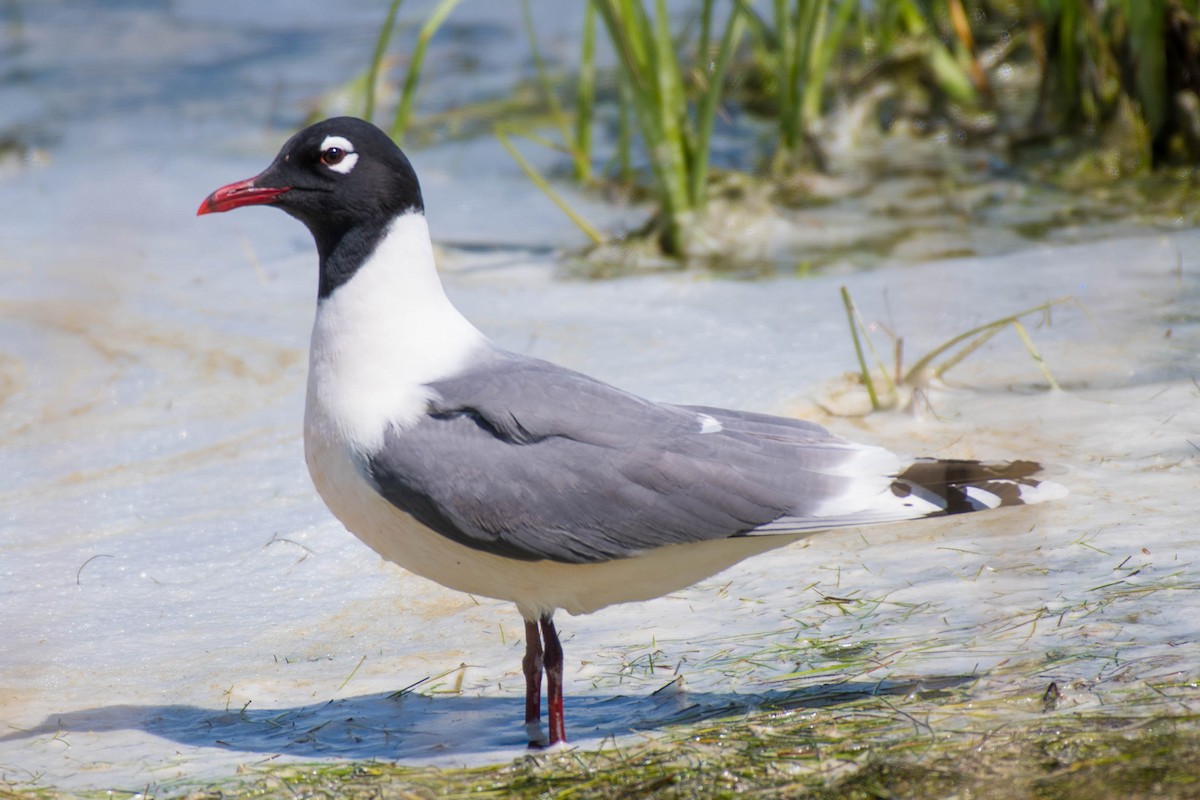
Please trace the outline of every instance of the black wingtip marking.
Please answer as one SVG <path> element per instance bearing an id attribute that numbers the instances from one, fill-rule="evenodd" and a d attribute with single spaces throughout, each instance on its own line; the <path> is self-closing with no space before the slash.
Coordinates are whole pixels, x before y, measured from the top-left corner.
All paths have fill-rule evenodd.
<path id="1" fill-rule="evenodd" d="M 945 460 L 923 459 L 911 463 L 893 482 L 891 489 L 895 496 L 903 498 L 920 491 L 936 498 L 943 506 L 942 510 L 931 515 L 967 513 L 988 508 L 1027 504 L 1023 496 L 1022 487 L 1037 488 L 1042 482 L 1037 477 L 1043 470 L 1041 463 L 1025 460 L 1006 462 L 983 462 L 967 460 Z M 997 502 L 993 505 L 971 496 L 971 488 L 995 496 Z"/>

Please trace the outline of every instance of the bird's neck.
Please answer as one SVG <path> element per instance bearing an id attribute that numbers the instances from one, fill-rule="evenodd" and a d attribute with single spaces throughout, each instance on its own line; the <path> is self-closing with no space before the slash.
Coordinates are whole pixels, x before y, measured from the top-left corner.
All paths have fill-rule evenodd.
<path id="1" fill-rule="evenodd" d="M 313 234 L 319 257 L 318 300 L 323 300 L 351 279 L 370 259 L 386 238 L 398 218 L 391 220 L 371 221 L 353 225 L 340 225 L 331 220 L 322 219 L 319 224 L 305 224 Z"/>
<path id="2" fill-rule="evenodd" d="M 354 430 L 352 438 L 363 444 L 381 434 L 386 425 L 408 425 L 423 413 L 430 392 L 426 385 L 460 370 L 490 346 L 487 339 L 457 311 L 446 296 L 437 273 L 424 216 L 418 212 L 399 215 L 384 230 L 373 250 L 337 285 L 318 301 L 310 354 L 309 405 Z"/>

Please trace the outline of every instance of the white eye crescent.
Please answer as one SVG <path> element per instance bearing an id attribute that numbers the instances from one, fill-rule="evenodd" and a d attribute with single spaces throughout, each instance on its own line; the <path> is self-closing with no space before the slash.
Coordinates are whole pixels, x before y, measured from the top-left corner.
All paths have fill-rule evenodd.
<path id="1" fill-rule="evenodd" d="M 323 140 L 320 148 L 321 156 L 321 162 L 333 171 L 343 174 L 349 174 L 357 163 L 358 157 L 351 142 L 343 137 L 330 135 Z"/>

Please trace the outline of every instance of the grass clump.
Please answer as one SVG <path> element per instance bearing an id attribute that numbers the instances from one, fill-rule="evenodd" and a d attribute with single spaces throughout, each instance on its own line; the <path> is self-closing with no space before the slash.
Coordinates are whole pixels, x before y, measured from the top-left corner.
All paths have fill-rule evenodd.
<path id="1" fill-rule="evenodd" d="M 1034 6 L 1027 40 L 1036 59 L 1044 65 L 1031 135 L 1049 137 L 1081 128 L 1101 141 L 1090 161 L 1100 167 L 1109 177 L 1140 172 L 1152 165 L 1196 162 L 1200 157 L 1200 132 L 1196 129 L 1200 83 L 1200 4 L 1194 0 L 1120 0 L 1102 3 L 1079 0 L 1039 0 Z"/>
<path id="2" fill-rule="evenodd" d="M 908 368 L 903 367 L 903 338 L 894 338 L 894 367 L 889 370 L 879 356 L 848 290 L 843 285 L 841 294 L 859 367 L 859 376 L 869 398 L 872 412 L 896 407 L 904 396 L 923 389 L 974 353 L 1002 331 L 1010 328 L 1017 334 L 1030 357 L 1038 366 L 1050 388 L 1056 390 L 1060 388 L 1021 320 L 1026 317 L 1037 315 L 1048 324 L 1051 308 L 1075 300 L 1070 297 L 1058 298 L 977 326 L 954 336 L 929 351 Z M 864 344 L 876 361 L 878 371 L 872 370 L 867 361 Z M 883 388 L 877 387 L 874 375 L 879 375 Z"/>
<path id="3" fill-rule="evenodd" d="M 596 245 L 605 240 L 573 211 L 512 145 L 509 137 L 516 132 L 571 156 L 575 178 L 592 185 L 611 179 L 628 184 L 637 182 L 633 165 L 635 133 L 640 140 L 647 167 L 637 191 L 653 199 L 657 211 L 641 235 L 654 239 L 660 252 L 670 257 L 687 255 L 703 237 L 702 222 L 710 195 L 711 146 L 729 68 L 746 28 L 746 15 L 736 6 L 720 21 L 715 0 L 703 0 L 699 10 L 699 34 L 691 57 L 673 28 L 664 0 L 655 0 L 652 8 L 641 0 L 587 0 L 577 75 L 573 119 L 564 109 L 539 53 L 535 32 L 526 7 L 526 27 L 539 80 L 561 139 L 560 145 L 522 131 L 523 125 L 497 124 L 495 134 L 524 171 Z M 617 151 L 610 172 L 598 176 L 592 160 L 592 143 L 597 99 L 595 57 L 598 28 L 616 57 Z"/>
<path id="4" fill-rule="evenodd" d="M 704 0 L 701 10 L 699 50 L 702 61 L 691 71 L 682 64 L 671 29 L 665 0 L 656 0 L 653 16 L 639 0 L 592 0 L 618 58 L 620 83 L 649 156 L 654 195 L 658 205 L 658 239 L 665 254 L 682 255 L 691 226 L 703 212 L 707 200 L 711 142 L 726 72 L 744 29 L 744 17 L 739 7 L 729 12 L 714 51 L 710 51 L 710 37 L 714 22 L 714 0 Z M 684 81 L 689 72 L 697 78 L 693 83 Z"/>
<path id="5" fill-rule="evenodd" d="M 815 132 L 828 109 L 828 96 L 842 87 L 834 84 L 839 64 L 858 64 L 872 70 L 895 59 L 916 60 L 942 94 L 956 102 L 974 107 L 980 99 L 967 67 L 985 83 L 972 52 L 973 45 L 960 0 L 920 3 L 910 0 L 879 4 L 850 0 L 816 2 L 773 0 L 770 15 L 759 15 L 747 0 L 737 0 L 738 5 L 754 22 L 755 44 L 748 70 L 761 73 L 753 80 L 754 94 L 739 97 L 751 107 L 777 121 L 777 143 L 773 161 L 777 174 L 812 161 L 822 166 L 825 161 Z M 963 21 L 952 29 L 965 43 L 961 49 L 966 55 L 960 61 L 943 41 L 936 21 L 940 17 Z"/>

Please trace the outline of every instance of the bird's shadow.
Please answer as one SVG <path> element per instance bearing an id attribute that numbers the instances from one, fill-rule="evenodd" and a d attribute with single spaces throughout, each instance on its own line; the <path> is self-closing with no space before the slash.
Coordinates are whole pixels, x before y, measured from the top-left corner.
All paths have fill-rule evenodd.
<path id="1" fill-rule="evenodd" d="M 271 708 L 216 709 L 185 705 L 113 705 L 49 715 L 37 727 L 14 731 L 0 737 L 0 742 L 77 732 L 99 733 L 120 730 L 140 730 L 185 746 L 221 748 L 246 753 L 281 754 L 303 759 L 339 758 L 426 762 L 489 754 L 499 759 L 519 754 L 528 745 L 521 698 L 473 696 L 375 693 L 302 706 Z M 939 693 L 974 682 L 979 676 L 940 676 L 875 682 L 844 682 L 754 694 L 698 693 L 681 690 L 634 696 L 611 694 L 568 697 L 566 707 L 568 733 L 577 741 L 597 740 L 761 709 L 812 709 L 844 704 L 867 697 Z"/>

